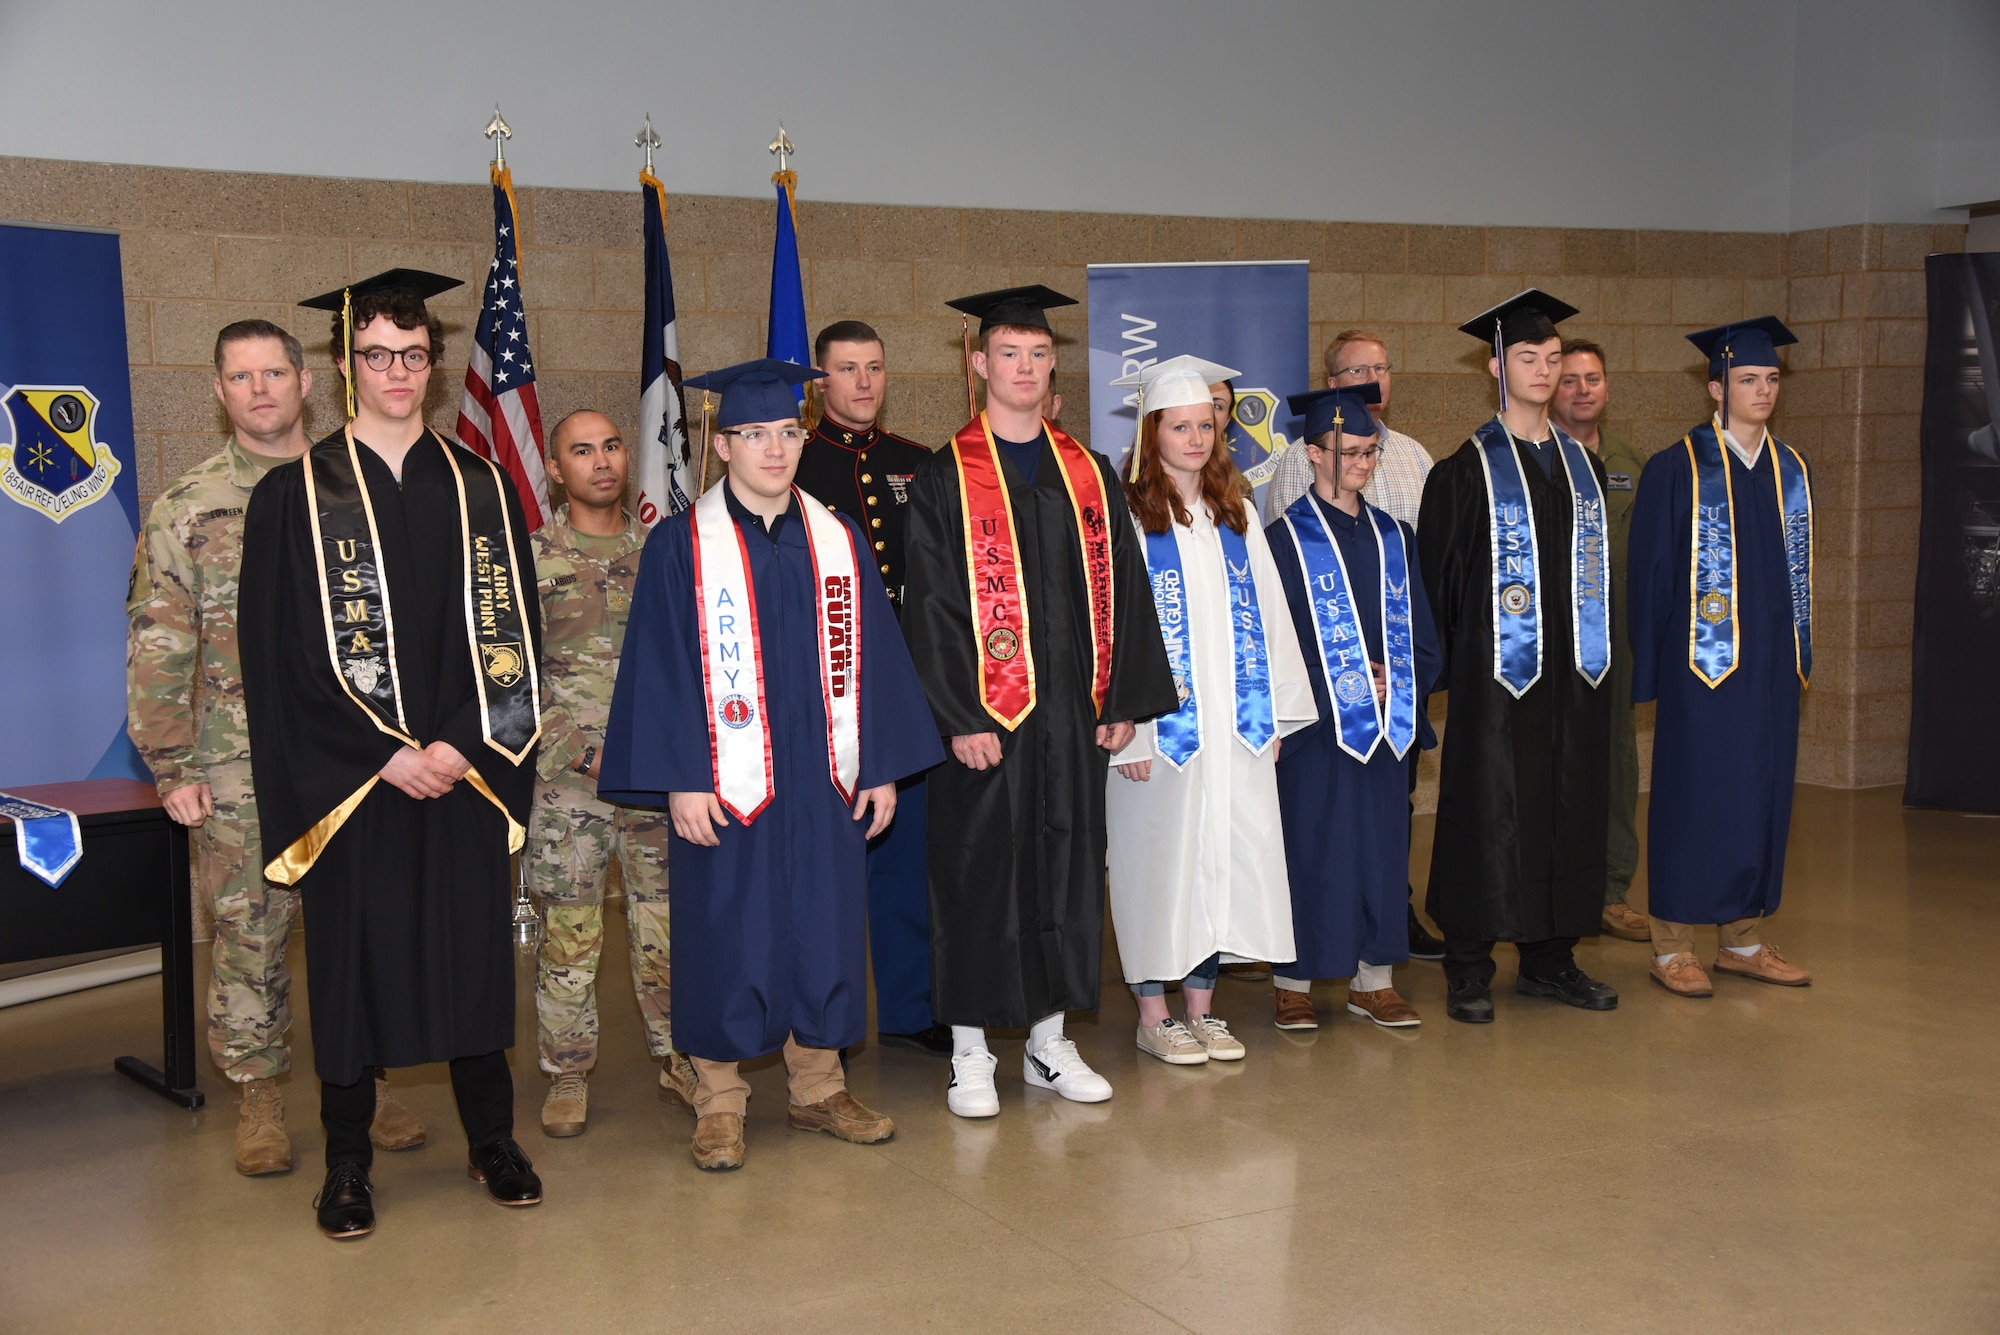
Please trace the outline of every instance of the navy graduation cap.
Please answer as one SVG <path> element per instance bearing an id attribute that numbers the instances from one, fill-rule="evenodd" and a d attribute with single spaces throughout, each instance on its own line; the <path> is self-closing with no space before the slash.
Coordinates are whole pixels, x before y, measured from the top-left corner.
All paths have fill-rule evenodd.
<path id="1" fill-rule="evenodd" d="M 709 390 L 722 396 L 715 423 L 719 430 L 745 423 L 779 421 L 798 418 L 801 409 L 794 388 L 824 377 L 825 372 L 768 356 L 685 379 L 685 386 Z"/>
<path id="2" fill-rule="evenodd" d="M 1723 380 L 1732 366 L 1779 367 L 1775 348 L 1795 344 L 1798 338 L 1775 316 L 1763 316 L 1708 329 L 1685 335 L 1707 358 L 1710 380 Z"/>
<path id="3" fill-rule="evenodd" d="M 1377 383 L 1370 382 L 1356 386 L 1342 386 L 1289 395 L 1286 402 L 1292 411 L 1303 415 L 1302 443 L 1310 443 L 1339 426 L 1343 434 L 1362 436 L 1375 434 L 1376 428 L 1369 406 L 1380 403 L 1380 389 Z"/>

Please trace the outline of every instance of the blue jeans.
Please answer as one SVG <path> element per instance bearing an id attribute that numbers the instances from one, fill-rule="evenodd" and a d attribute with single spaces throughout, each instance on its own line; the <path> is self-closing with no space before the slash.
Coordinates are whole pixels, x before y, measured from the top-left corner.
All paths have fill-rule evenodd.
<path id="1" fill-rule="evenodd" d="M 1183 987 L 1192 987 L 1203 990 L 1212 990 L 1219 975 L 1221 961 L 1219 951 L 1200 963 L 1182 980 Z M 1164 996 L 1166 981 L 1147 981 L 1130 985 L 1133 994 L 1142 997 Z"/>

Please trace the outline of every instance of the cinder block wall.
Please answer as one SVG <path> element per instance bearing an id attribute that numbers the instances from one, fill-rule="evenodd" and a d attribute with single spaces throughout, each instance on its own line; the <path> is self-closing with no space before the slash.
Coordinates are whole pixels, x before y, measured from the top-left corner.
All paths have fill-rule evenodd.
<path id="1" fill-rule="evenodd" d="M 1670 443 L 1707 411 L 1701 359 L 1681 336 L 1691 328 L 1776 312 L 1800 330 L 1779 427 L 1818 467 L 1821 528 L 1818 682 L 1807 703 L 1800 778 L 1844 787 L 1899 781 L 1903 771 L 1917 494 L 1916 431 L 1923 339 L 1923 254 L 1963 248 L 1964 228 L 1858 226 L 1797 236 L 1302 222 L 855 205 L 817 201 L 807 174 L 798 219 L 811 325 L 864 318 L 885 334 L 892 374 L 885 423 L 935 446 L 965 418 L 958 321 L 944 297 L 1036 281 L 1084 298 L 1086 262 L 1309 259 L 1313 358 L 1337 329 L 1360 324 L 1383 333 L 1397 368 L 1392 421 L 1443 456 L 1494 409 L 1483 350 L 1454 329 L 1458 321 L 1526 285 L 1540 286 L 1580 308 L 1564 329 L 1607 348 L 1615 424 L 1651 449 Z M 295 308 L 296 299 L 397 264 L 462 276 L 468 286 L 438 300 L 451 344 L 430 405 L 433 422 L 451 428 L 479 282 L 491 255 L 491 196 L 488 187 L 223 173 L 0 158 L 0 219 L 114 227 L 122 233 L 141 492 L 147 496 L 216 448 L 225 425 L 209 385 L 213 333 L 227 321 L 262 315 L 300 334 L 318 371 L 309 426 L 318 434 L 339 424 L 324 316 Z M 637 417 L 641 276 L 639 193 L 522 188 L 523 284 L 546 421 L 579 406 L 599 406 L 630 433 Z M 668 220 L 684 364 L 691 373 L 762 353 L 773 218 L 772 200 L 671 196 Z M 1055 313 L 1067 360 L 1065 426 L 1088 439 L 1086 310 Z"/>

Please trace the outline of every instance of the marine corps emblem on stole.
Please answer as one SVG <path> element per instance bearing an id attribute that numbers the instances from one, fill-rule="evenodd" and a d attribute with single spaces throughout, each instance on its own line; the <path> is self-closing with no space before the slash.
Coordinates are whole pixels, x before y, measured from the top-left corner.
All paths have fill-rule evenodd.
<path id="1" fill-rule="evenodd" d="M 1702 596 L 1697 607 L 1701 618 L 1713 625 L 1718 625 L 1729 618 L 1730 612 L 1730 601 L 1727 595 L 1718 590 L 1711 590 Z"/>
<path id="2" fill-rule="evenodd" d="M 511 687 L 521 680 L 525 669 L 525 662 L 520 643 L 512 641 L 479 645 L 487 677 L 502 688 Z"/>
<path id="3" fill-rule="evenodd" d="M 998 661 L 1005 662 L 1015 657 L 1019 650 L 1019 636 L 1007 627 L 1000 627 L 990 631 L 985 640 L 985 647 L 989 656 Z"/>
<path id="4" fill-rule="evenodd" d="M 0 447 L 0 488 L 20 504 L 37 510 L 58 523 L 108 494 L 121 467 L 111 447 L 93 439 L 99 400 L 86 387 L 16 385 L 3 398 L 13 429 L 13 445 Z"/>

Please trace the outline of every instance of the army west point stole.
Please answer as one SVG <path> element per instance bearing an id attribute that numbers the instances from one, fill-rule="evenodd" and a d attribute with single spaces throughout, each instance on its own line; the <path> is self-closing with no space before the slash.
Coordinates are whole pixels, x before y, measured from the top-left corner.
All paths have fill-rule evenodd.
<path id="1" fill-rule="evenodd" d="M 350 423 L 339 442 L 318 444 L 308 451 L 303 465 L 328 659 L 345 693 L 372 725 L 414 749 L 422 746 L 410 730 L 403 704 L 391 592 L 381 557 L 379 532 Z M 497 468 L 489 462 L 437 437 L 456 482 L 463 549 L 467 640 L 486 744 L 513 765 L 523 763 L 541 729 L 537 651 L 529 636 L 524 599 L 528 589 L 515 565 L 513 533 Z M 295 884 L 380 778 L 378 773 L 267 865 L 266 876 L 279 884 Z M 510 852 L 520 851 L 526 833 L 480 774 L 475 757 L 465 779 L 507 818 Z"/>
<path id="2" fill-rule="evenodd" d="M 1717 421 L 1712 419 L 1683 438 L 1693 479 L 1690 546 L 1689 666 L 1698 679 L 1713 690 L 1736 669 L 1740 649 L 1733 484 Z M 1795 663 L 1802 687 L 1808 685 L 1812 667 L 1813 514 L 1810 481 L 1801 456 L 1766 431 L 1763 438 L 1772 455 L 1774 481 L 1782 522 L 1794 633 Z"/>
<path id="3" fill-rule="evenodd" d="M 1011 732 L 1033 709 L 1037 700 L 1028 611 L 1022 591 L 1023 570 L 1010 498 L 985 412 L 955 434 L 952 444 L 959 479 L 981 700 L 988 714 Z M 1075 513 L 1089 606 L 1093 666 L 1091 692 L 1094 710 L 1101 711 L 1108 690 L 1113 644 L 1113 593 L 1108 509 L 1102 477 L 1087 450 L 1051 423 L 1043 422 Z"/>

